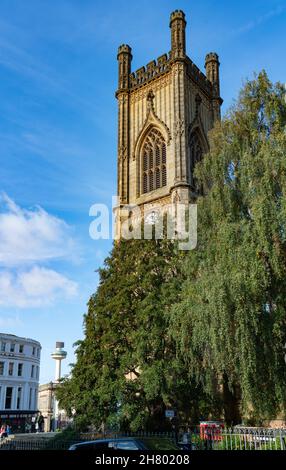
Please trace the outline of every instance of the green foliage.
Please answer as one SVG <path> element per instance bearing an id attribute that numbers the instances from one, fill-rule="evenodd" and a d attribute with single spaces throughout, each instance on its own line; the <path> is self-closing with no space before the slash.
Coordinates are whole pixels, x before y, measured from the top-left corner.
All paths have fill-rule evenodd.
<path id="1" fill-rule="evenodd" d="M 70 427 L 69 427 L 64 430 L 58 433 L 53 437 L 47 441 L 46 448 L 48 451 L 49 449 L 54 450 L 58 449 L 61 450 L 67 450 L 72 444 L 80 441 L 80 437 L 78 433 L 74 428 Z"/>
<path id="2" fill-rule="evenodd" d="M 286 387 L 286 370 L 284 358 L 284 345 L 286 341 L 286 226 L 286 135 L 285 131 L 286 115 L 285 91 L 281 84 L 272 85 L 264 71 L 254 80 L 246 83 L 237 103 L 226 118 L 211 132 L 211 151 L 197 167 L 197 177 L 203 186 L 205 195 L 198 200 L 198 249 L 190 254 L 186 263 L 186 279 L 181 296 L 182 300 L 173 309 L 173 335 L 191 374 L 204 389 L 211 390 L 218 385 L 233 392 L 240 403 L 244 415 L 251 413 L 262 418 L 273 417 L 280 411 L 285 411 Z"/>
<path id="3" fill-rule="evenodd" d="M 115 245 L 111 254 L 100 271 L 100 284 L 96 293 L 90 299 L 87 314 L 84 319 L 85 331 L 85 339 L 76 346 L 77 361 L 73 368 L 71 379 L 66 379 L 58 391 L 58 397 L 62 406 L 71 414 L 72 408 L 76 409 L 76 422 L 80 429 L 91 423 L 98 429 L 104 423 L 107 428 L 116 430 L 165 429 L 170 428 L 170 422 L 163 417 L 166 407 L 175 408 L 183 420 L 190 419 L 198 416 L 198 404 L 200 400 L 207 406 L 207 400 L 200 388 L 193 385 L 176 353 L 175 343 L 169 333 L 170 308 L 180 297 L 180 290 L 182 279 L 181 267 L 185 256 L 183 252 L 177 252 L 175 243 L 167 240 L 123 240 Z"/>
<path id="4" fill-rule="evenodd" d="M 64 380 L 57 392 L 60 404 L 70 414 L 76 409 L 76 425 L 82 429 L 92 424 L 97 428 L 104 426 L 115 430 L 168 429 L 170 423 L 164 419 L 165 408 L 176 408 L 179 424 L 196 422 L 202 417 L 218 418 L 222 400 L 226 419 L 229 423 L 239 421 L 242 416 L 256 421 L 274 417 L 280 412 L 285 412 L 286 394 L 286 370 L 284 358 L 286 338 L 286 134 L 286 107 L 284 86 L 271 83 L 264 71 L 252 81 L 246 83 L 236 104 L 223 121 L 210 134 L 210 152 L 196 168 L 196 177 L 205 194 L 198 199 L 198 247 L 187 254 L 177 251 L 175 243 L 165 240 L 134 240 L 117 242 L 100 273 L 100 286 L 88 303 L 88 311 L 84 318 L 85 339 L 77 344 L 77 361 L 72 370 L 71 378 Z M 131 373 L 134 380 L 127 380 Z"/>

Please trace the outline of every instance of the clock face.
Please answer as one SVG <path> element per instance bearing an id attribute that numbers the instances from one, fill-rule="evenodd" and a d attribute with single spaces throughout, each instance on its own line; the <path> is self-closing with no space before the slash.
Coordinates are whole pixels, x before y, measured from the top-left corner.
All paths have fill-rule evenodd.
<path id="1" fill-rule="evenodd" d="M 145 223 L 152 225 L 155 224 L 159 217 L 159 213 L 157 211 L 154 211 L 150 212 L 150 213 L 146 215 L 145 219 Z"/>

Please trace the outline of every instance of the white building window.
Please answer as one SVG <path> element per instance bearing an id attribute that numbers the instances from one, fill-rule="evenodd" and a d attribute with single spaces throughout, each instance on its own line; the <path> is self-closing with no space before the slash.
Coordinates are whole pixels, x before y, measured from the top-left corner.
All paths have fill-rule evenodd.
<path id="1" fill-rule="evenodd" d="M 18 387 L 17 392 L 17 399 L 16 408 L 18 411 L 21 407 L 21 402 L 22 388 L 20 387 Z"/>
<path id="2" fill-rule="evenodd" d="M 5 352 L 6 350 L 6 343 L 5 342 L 1 342 L 1 352 Z"/>
<path id="3" fill-rule="evenodd" d="M 33 409 L 32 408 L 32 388 L 30 388 L 29 393 L 29 410 Z"/>
<path id="4" fill-rule="evenodd" d="M 24 346 L 25 345 L 21 344 L 19 346 L 19 353 L 23 353 L 24 351 Z"/>
<path id="5" fill-rule="evenodd" d="M 5 409 L 11 409 L 12 401 L 13 392 L 13 388 L 11 387 L 7 387 L 6 390 L 5 405 Z"/>
<path id="6" fill-rule="evenodd" d="M 10 346 L 10 352 L 15 352 L 15 343 L 11 343 Z"/>
<path id="7" fill-rule="evenodd" d="M 8 373 L 9 376 L 13 376 L 14 367 L 14 363 L 13 362 L 9 362 Z"/>
<path id="8" fill-rule="evenodd" d="M 23 372 L 23 365 L 24 364 L 20 363 L 18 365 L 18 376 L 21 377 Z"/>
<path id="9" fill-rule="evenodd" d="M 33 364 L 31 367 L 31 378 L 34 378 L 34 373 L 35 367 Z"/>
<path id="10" fill-rule="evenodd" d="M 5 363 L 4 362 L 0 362 L 0 376 L 3 376 L 4 374 L 4 367 Z"/>
<path id="11" fill-rule="evenodd" d="M 33 346 L 32 351 L 32 355 L 35 356 L 36 348 L 37 347 Z"/>

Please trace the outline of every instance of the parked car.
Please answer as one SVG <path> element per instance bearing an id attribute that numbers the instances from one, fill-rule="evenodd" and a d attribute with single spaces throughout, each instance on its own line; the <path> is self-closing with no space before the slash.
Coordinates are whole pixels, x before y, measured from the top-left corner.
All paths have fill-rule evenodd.
<path id="1" fill-rule="evenodd" d="M 141 438 L 133 437 L 125 438 L 115 438 L 95 440 L 93 441 L 81 442 L 71 445 L 69 449 L 71 451 L 83 452 L 86 451 L 102 451 L 106 450 L 113 451 L 111 450 L 120 451 L 136 451 L 140 450 L 161 451 L 179 451 L 180 449 L 174 442 L 174 441 L 168 438 L 152 437 L 145 437 Z"/>

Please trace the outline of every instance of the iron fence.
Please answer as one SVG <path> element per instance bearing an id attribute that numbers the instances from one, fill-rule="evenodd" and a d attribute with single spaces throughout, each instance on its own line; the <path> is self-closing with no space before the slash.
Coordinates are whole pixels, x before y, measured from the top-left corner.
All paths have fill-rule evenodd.
<path id="1" fill-rule="evenodd" d="M 229 429 L 224 429 L 208 430 L 207 432 L 196 429 L 189 433 L 188 436 L 189 440 L 197 450 L 278 450 L 286 450 L 286 429 L 249 428 L 245 427 L 237 427 Z"/>
<path id="2" fill-rule="evenodd" d="M 4 439 L 0 443 L 0 450 L 66 450 L 72 445 L 76 443 L 101 439 L 129 437 L 144 438 L 167 438 L 177 442 L 182 449 L 187 450 L 204 450 L 208 451 L 225 450 L 237 451 L 242 450 L 249 450 L 253 451 L 262 450 L 286 450 L 286 429 L 272 429 L 254 428 L 238 427 L 230 429 L 221 429 L 202 433 L 199 427 L 195 427 L 187 433 L 182 434 L 173 432 L 148 432 L 126 433 L 119 432 L 99 433 L 83 433 L 70 439 L 65 439 L 60 435 L 53 438 L 47 438 L 28 435 L 22 438 L 16 436 Z"/>

